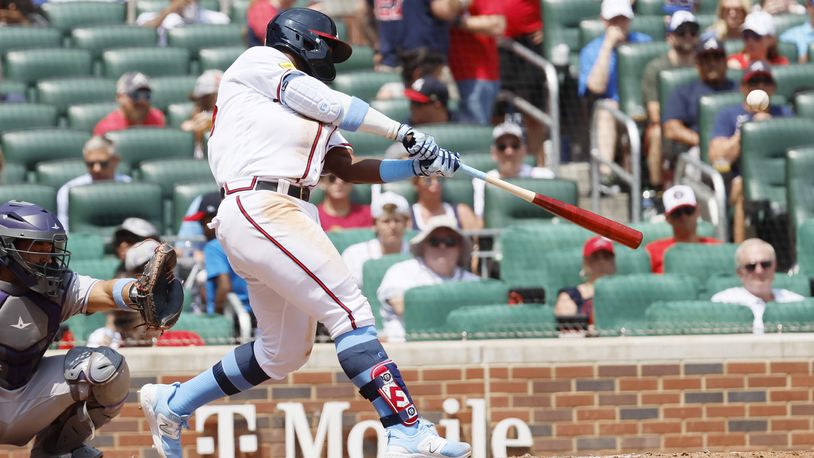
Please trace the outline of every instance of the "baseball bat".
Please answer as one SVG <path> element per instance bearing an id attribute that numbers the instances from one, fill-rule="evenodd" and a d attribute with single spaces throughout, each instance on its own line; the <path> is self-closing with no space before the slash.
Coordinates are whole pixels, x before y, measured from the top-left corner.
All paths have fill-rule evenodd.
<path id="1" fill-rule="evenodd" d="M 563 218 L 595 233 L 634 249 L 640 246 L 643 236 L 641 232 L 620 223 L 604 217 L 592 212 L 507 182 L 499 178 L 488 176 L 483 172 L 465 164 L 461 163 L 460 168 L 464 173 L 484 181 L 548 211 L 553 214 Z"/>

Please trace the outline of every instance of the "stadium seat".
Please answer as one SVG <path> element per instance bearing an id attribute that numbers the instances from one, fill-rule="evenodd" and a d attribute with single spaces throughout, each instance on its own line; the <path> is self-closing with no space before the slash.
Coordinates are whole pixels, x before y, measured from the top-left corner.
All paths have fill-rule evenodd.
<path id="1" fill-rule="evenodd" d="M 337 74 L 341 74 L 353 71 L 362 71 L 360 70 L 372 71 L 374 66 L 373 63 L 374 51 L 370 46 L 354 45 L 351 57 L 346 61 L 336 65 Z"/>
<path id="2" fill-rule="evenodd" d="M 66 35 L 74 28 L 100 25 L 124 24 L 127 5 L 123 2 L 76 1 L 68 2 L 46 2 L 42 6 L 48 16 L 50 25 L 59 29 Z"/>
<path id="3" fill-rule="evenodd" d="M 334 89 L 359 98 L 369 102 L 375 99 L 376 94 L 384 84 L 394 82 L 401 82 L 400 76 L 396 73 L 388 73 L 369 71 L 357 71 L 337 75 L 335 80 L 330 84 Z"/>
<path id="4" fill-rule="evenodd" d="M 809 45 L 808 52 L 808 62 L 814 62 L 814 43 L 813 43 Z"/>
<path id="5" fill-rule="evenodd" d="M 211 69 L 219 69 L 224 71 L 246 50 L 246 46 L 229 46 L 227 47 L 215 47 L 200 49 L 198 55 L 201 72 Z"/>
<path id="6" fill-rule="evenodd" d="M 728 92 L 724 93 L 715 93 L 701 97 L 699 104 L 699 131 L 701 158 L 707 162 L 710 137 L 712 133 L 717 115 L 722 109 L 733 105 L 737 105 L 743 103 L 743 95 L 739 92 Z"/>
<path id="7" fill-rule="evenodd" d="M 26 180 L 27 171 L 24 165 L 8 162 L 3 164 L 2 168 L 0 168 L 0 185 L 6 185 L 24 183 Z"/>
<path id="8" fill-rule="evenodd" d="M 688 243 L 678 243 L 667 249 L 664 255 L 664 273 L 682 274 L 695 277 L 701 286 L 711 276 L 719 274 L 732 274 L 735 269 L 735 252 L 737 248 L 737 244 L 725 243 L 712 245 Z"/>
<path id="9" fill-rule="evenodd" d="M 814 277 L 814 256 L 810 256 L 814 251 L 814 219 L 809 219 L 801 223 L 796 229 L 796 257 L 799 268 L 800 274 L 810 277 Z"/>
<path id="10" fill-rule="evenodd" d="M 72 263 L 78 260 L 97 259 L 104 259 L 105 242 L 104 238 L 97 234 L 89 233 L 71 233 L 69 237 L 67 249 L 71 252 L 71 261 Z"/>
<path id="11" fill-rule="evenodd" d="M 814 91 L 805 91 L 797 94 L 794 98 L 794 105 L 796 116 L 805 117 L 810 119 L 814 119 Z"/>
<path id="12" fill-rule="evenodd" d="M 140 217 L 150 222 L 161 231 L 163 224 L 163 211 L 160 186 L 150 183 L 132 183 L 106 182 L 74 187 L 69 192 L 69 211 L 70 229 L 74 232 L 85 232 L 98 233 L 104 236 L 110 235 L 123 220 L 129 217 Z"/>
<path id="13" fill-rule="evenodd" d="M 141 180 L 147 182 L 158 184 L 162 189 L 163 198 L 167 199 L 171 199 L 173 195 L 175 185 L 190 182 L 203 182 L 209 180 L 215 182 L 207 160 L 190 158 L 188 159 L 155 159 L 141 162 L 139 167 Z"/>
<path id="14" fill-rule="evenodd" d="M 795 64 L 780 66 L 776 66 L 772 68 L 772 74 L 777 83 L 777 94 L 785 96 L 788 100 L 792 99 L 794 94 L 799 91 L 814 89 L 814 81 L 811 76 L 814 72 L 814 63 L 809 63 L 805 64 Z"/>
<path id="15" fill-rule="evenodd" d="M 579 26 L 581 21 L 587 19 L 594 19 L 600 16 L 600 3 L 593 0 L 542 0 L 542 15 L 545 19 L 543 46 L 545 58 L 550 60 L 554 47 L 560 44 L 567 45 L 572 55 L 580 51 L 580 33 Z"/>
<path id="16" fill-rule="evenodd" d="M 88 172 L 88 171 L 83 159 L 74 158 L 70 159 L 61 159 L 38 162 L 35 167 L 34 175 L 37 183 L 43 185 L 50 186 L 58 190 L 64 184 L 72 179 Z M 130 173 L 129 166 L 125 163 L 121 163 L 117 169 L 117 173 L 126 174 Z"/>
<path id="17" fill-rule="evenodd" d="M 646 34 L 655 41 L 663 41 L 665 36 L 665 24 L 662 16 L 635 16 L 630 26 L 630 30 Z M 591 41 L 603 34 L 605 30 L 604 22 L 600 19 L 596 18 L 592 18 L 581 21 L 579 25 L 580 41 L 580 49 Z"/>
<path id="18" fill-rule="evenodd" d="M 173 330 L 180 331 L 193 331 L 201 337 L 205 341 L 207 345 L 230 345 L 234 344 L 234 331 L 232 322 L 223 315 L 201 315 L 185 312 L 181 314 L 177 323 L 173 326 Z"/>
<path id="19" fill-rule="evenodd" d="M 20 95 L 26 99 L 30 98 L 26 92 L 27 85 L 21 82 L 8 80 L 0 80 L 0 95 L 3 99 L 10 95 Z"/>
<path id="20" fill-rule="evenodd" d="M 6 78 L 32 85 L 41 79 L 55 77 L 90 76 L 92 70 L 90 54 L 86 50 L 58 48 L 50 48 L 46 49 L 34 49 L 8 52 L 3 63 L 4 74 Z"/>
<path id="21" fill-rule="evenodd" d="M 640 222 L 630 224 L 630 227 L 638 230 L 643 233 L 642 247 L 653 241 L 673 236 L 672 227 L 666 222 Z M 711 237 L 715 237 L 715 228 L 711 223 L 699 219 L 697 227 L 698 234 L 702 236 Z"/>
<path id="22" fill-rule="evenodd" d="M 698 71 L 693 67 L 689 68 L 681 68 L 669 70 L 665 70 L 659 73 L 659 100 L 661 107 L 666 106 L 670 96 L 677 87 L 699 79 Z M 727 69 L 727 77 L 735 83 L 737 89 L 741 80 L 742 70 Z"/>
<path id="23" fill-rule="evenodd" d="M 73 47 L 89 51 L 94 60 L 100 60 L 104 51 L 111 49 L 141 47 L 155 47 L 157 42 L 156 28 L 131 25 L 103 25 L 91 27 L 76 28 L 71 31 L 71 42 Z"/>
<path id="24" fill-rule="evenodd" d="M 612 276 L 600 278 L 595 284 L 594 305 L 594 313 L 595 325 L 602 335 L 618 335 L 624 327 L 626 334 L 638 334 L 644 332 L 647 328 L 646 309 L 655 301 L 694 300 L 698 293 L 698 282 L 694 277 L 675 274 L 635 274 L 631 275 Z"/>
<path id="25" fill-rule="evenodd" d="M 372 197 L 372 189 L 370 185 L 366 184 L 354 184 L 350 197 L 352 202 L 365 205 L 370 205 Z M 318 186 L 313 188 L 310 195 L 309 202 L 310 202 L 316 205 L 322 202 L 324 198 L 324 191 Z"/>
<path id="26" fill-rule="evenodd" d="M 149 79 L 152 92 L 151 104 L 155 107 L 161 110 L 166 110 L 169 105 L 175 103 L 189 102 L 189 97 L 193 90 L 197 77 L 195 76 L 163 76 Z"/>
<path id="27" fill-rule="evenodd" d="M 75 341 L 75 345 L 84 345 L 91 333 L 97 329 L 105 326 L 107 314 L 103 313 L 94 313 L 89 315 L 79 314 L 73 316 L 65 321 L 74 337 Z"/>
<path id="28" fill-rule="evenodd" d="M 379 136 L 357 131 L 353 132 L 341 131 L 341 133 L 353 147 L 353 154 L 356 156 L 373 156 L 381 158 L 384 157 L 385 152 L 394 142 Z"/>
<path id="29" fill-rule="evenodd" d="M 217 185 L 214 180 L 191 183 L 175 184 L 172 197 L 173 215 L 173 219 L 172 224 L 169 228 L 170 232 L 177 233 L 182 221 L 183 216 L 196 197 L 205 193 L 218 191 Z"/>
<path id="30" fill-rule="evenodd" d="M 791 149 L 787 153 L 786 171 L 787 175 L 787 197 L 792 228 L 796 228 L 805 220 L 814 218 L 814 177 L 812 173 L 814 169 L 814 139 L 812 139 L 811 146 Z"/>
<path id="31" fill-rule="evenodd" d="M 794 63 L 798 62 L 798 50 L 796 44 L 787 42 L 778 42 L 778 53 L 782 56 L 788 58 L 789 62 Z"/>
<path id="32" fill-rule="evenodd" d="M 803 14 L 773 14 L 772 18 L 775 29 L 775 36 L 779 37 L 782 33 L 791 28 L 808 22 L 807 16 Z M 796 58 L 790 61 L 793 62 L 797 62 Z"/>
<path id="33" fill-rule="evenodd" d="M 80 274 L 103 280 L 109 280 L 114 278 L 116 269 L 120 265 L 121 261 L 116 257 L 109 256 L 99 259 L 72 259 L 70 266 L 71 270 Z M 70 242 L 71 235 L 68 240 Z"/>
<path id="34" fill-rule="evenodd" d="M 386 271 L 394 264 L 412 258 L 411 254 L 389 254 L 380 258 L 366 261 L 363 266 L 363 283 L 362 292 L 367 298 L 371 306 L 378 330 L 382 329 L 381 317 L 379 312 L 381 305 L 378 299 L 377 292 Z"/>
<path id="35" fill-rule="evenodd" d="M 627 114 L 635 119 L 640 120 L 646 119 L 647 111 L 643 100 L 642 81 L 645 69 L 648 63 L 655 58 L 665 54 L 669 47 L 666 42 L 660 41 L 649 43 L 626 44 L 617 48 L 618 76 L 618 85 L 621 108 Z"/>
<path id="36" fill-rule="evenodd" d="M 161 334 L 156 341 L 156 346 L 161 347 L 197 346 L 202 346 L 206 345 L 205 341 L 200 335 L 193 331 L 185 330 L 176 330 L 172 329 Z"/>
<path id="37" fill-rule="evenodd" d="M 245 23 L 236 23 L 234 24 L 210 25 L 203 24 L 197 25 L 187 25 L 170 29 L 167 34 L 168 46 L 186 49 L 194 59 L 197 59 L 198 52 L 203 48 L 207 48 L 231 46 L 246 46 L 242 36 Z"/>
<path id="38" fill-rule="evenodd" d="M 489 228 L 500 228 L 522 222 L 537 223 L 541 220 L 548 220 L 555 218 L 553 214 L 539 207 L 532 205 L 501 189 L 488 185 L 485 189 L 485 205 L 484 218 L 485 226 Z M 516 178 L 504 180 L 508 182 L 524 188 L 559 200 L 573 205 L 577 204 L 578 193 L 576 181 L 561 179 L 534 179 L 528 178 L 520 179 Z"/>
<path id="39" fill-rule="evenodd" d="M 478 305 L 459 308 L 450 312 L 446 319 L 447 329 L 459 338 L 465 331 L 467 339 L 485 339 L 496 338 L 557 337 L 557 323 L 553 307 L 544 307 L 533 305 L 526 305 L 512 306 L 503 304 L 501 305 Z"/>
<path id="40" fill-rule="evenodd" d="M 811 297 L 812 295 L 810 280 L 807 276 L 798 274 L 792 275 L 777 274 L 772 284 L 773 288 L 787 289 L 807 297 Z M 706 286 L 699 295 L 699 299 L 706 300 L 710 299 L 714 294 L 730 288 L 743 286 L 740 278 L 731 273 L 724 275 L 714 275 L 709 277 L 706 281 Z"/>
<path id="41" fill-rule="evenodd" d="M 450 179 L 446 179 L 442 181 L 442 200 L 446 202 L 455 203 L 463 203 L 472 207 L 474 195 L 473 187 L 471 179 L 462 179 L 458 180 Z M 405 180 L 403 181 L 393 182 L 384 184 L 383 190 L 394 192 L 404 197 L 410 205 L 415 204 L 417 197 L 416 191 L 411 180 Z"/>
<path id="42" fill-rule="evenodd" d="M 194 109 L 194 102 L 180 102 L 178 103 L 172 103 L 167 106 L 166 110 L 167 116 L 166 115 L 167 127 L 180 128 L 182 123 L 187 120 L 191 116 Z"/>
<path id="43" fill-rule="evenodd" d="M 781 332 L 811 332 L 814 328 L 814 300 L 809 298 L 803 301 L 795 302 L 781 303 L 771 302 L 767 304 L 763 319 L 766 333 Z"/>
<path id="44" fill-rule="evenodd" d="M 116 150 L 121 157 L 123 162 L 128 162 L 135 168 L 141 162 L 153 159 L 186 158 L 192 158 L 194 146 L 193 134 L 179 129 L 165 128 L 155 128 L 143 127 L 111 132 L 107 134 L 116 146 Z"/>
<path id="45" fill-rule="evenodd" d="M 36 87 L 37 100 L 41 103 L 46 103 L 56 107 L 60 116 L 66 115 L 70 106 L 94 103 L 105 103 L 109 106 L 116 106 L 116 80 L 107 78 L 85 77 L 81 78 L 64 78 L 50 79 L 37 82 Z"/>
<path id="46" fill-rule="evenodd" d="M 132 47 L 104 51 L 102 55 L 102 75 L 106 77 L 117 78 L 125 72 L 141 72 L 150 77 L 188 75 L 190 68 L 190 55 L 186 49 L 178 48 L 160 48 L 156 47 L 150 48 L 136 48 Z"/>
<path id="47" fill-rule="evenodd" d="M 742 305 L 695 300 L 683 300 L 679 301 L 656 301 L 645 310 L 645 316 L 649 332 L 653 334 L 696 334 L 751 333 L 753 324 L 753 313 L 749 308 Z"/>
<path id="48" fill-rule="evenodd" d="M 18 50 L 41 48 L 59 48 L 62 44 L 62 38 L 61 31 L 55 28 L 45 26 L 39 27 L 8 26 L 0 28 L 0 58 L 8 52 Z"/>
<path id="49" fill-rule="evenodd" d="M 136 16 L 145 12 L 158 12 L 170 4 L 170 0 L 140 0 L 136 6 Z M 213 11 L 220 11 L 220 6 L 218 0 L 202 0 L 198 3 L 204 8 Z"/>
<path id="50" fill-rule="evenodd" d="M 56 213 L 56 190 L 51 187 L 43 185 L 30 183 L 20 183 L 18 184 L 5 184 L 0 187 L 0 202 L 5 202 L 11 200 L 20 200 L 30 202 L 38 205 L 52 212 Z"/>
<path id="51" fill-rule="evenodd" d="M 409 100 L 405 98 L 400 98 L 398 99 L 375 100 L 370 103 L 370 106 L 386 115 L 392 119 L 402 122 L 407 120 L 410 115 Z"/>
<path id="52" fill-rule="evenodd" d="M 372 229 L 366 228 L 348 228 L 350 229 L 334 230 L 326 232 L 326 234 L 335 247 L 340 254 L 350 245 L 374 239 L 376 236 Z"/>
<path id="53" fill-rule="evenodd" d="M 72 129 L 80 130 L 92 133 L 99 121 L 110 113 L 118 108 L 117 102 L 101 102 L 97 103 L 93 103 L 68 106 L 67 113 L 68 126 Z"/>
<path id="54" fill-rule="evenodd" d="M 57 111 L 54 106 L 46 104 L 27 104 L 0 104 L 0 134 L 8 131 L 40 128 L 57 127 Z"/>
<path id="55" fill-rule="evenodd" d="M 449 150 L 458 152 L 463 151 L 479 151 L 488 152 L 492 141 L 491 135 L 492 131 L 492 126 L 479 126 L 466 124 L 452 123 L 422 125 L 421 130 L 429 135 L 433 136 L 438 144 Z"/>
<path id="56" fill-rule="evenodd" d="M 23 164 L 28 170 L 32 170 L 37 162 L 48 160 L 74 158 L 80 157 L 85 142 L 89 139 L 90 135 L 85 132 L 55 128 L 53 129 L 37 129 L 4 133 L 0 139 L 0 146 L 6 161 Z"/>

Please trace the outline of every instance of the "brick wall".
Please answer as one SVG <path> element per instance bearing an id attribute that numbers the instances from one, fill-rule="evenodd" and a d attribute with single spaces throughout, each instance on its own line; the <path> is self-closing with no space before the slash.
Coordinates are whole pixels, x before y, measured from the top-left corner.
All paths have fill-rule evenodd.
<path id="1" fill-rule="evenodd" d="M 400 366 L 419 410 L 431 420 L 451 417 L 443 413 L 442 402 L 449 397 L 460 401 L 461 412 L 453 416 L 461 420 L 463 438 L 471 439 L 472 413 L 465 403 L 468 398 L 486 399 L 488 430 L 502 419 L 516 417 L 529 424 L 535 443 L 530 452 L 534 454 L 594 454 L 656 450 L 695 450 L 814 449 L 814 435 L 812 393 L 814 386 L 814 357 L 801 357 L 811 347 L 795 340 L 792 352 L 788 344 L 781 345 L 791 357 L 779 358 L 766 351 L 759 357 L 714 361 L 676 356 L 674 361 L 635 361 L 635 355 L 600 359 L 604 362 L 518 361 L 484 363 L 490 352 L 470 349 L 469 364 L 415 364 L 420 357 L 406 357 L 407 363 Z M 236 456 L 284 457 L 284 416 L 276 404 L 283 402 L 302 402 L 311 420 L 314 432 L 324 401 L 350 401 L 350 407 L 343 418 L 344 436 L 357 421 L 376 418 L 368 402 L 361 398 L 335 363 L 316 368 L 330 359 L 331 347 L 326 347 L 317 362 L 281 381 L 273 381 L 222 401 L 229 404 L 251 403 L 257 407 L 260 451 Z M 187 371 L 149 375 L 150 370 L 138 370 L 139 354 L 127 355 L 134 370 L 131 396 L 118 418 L 101 430 L 94 443 L 105 451 L 106 458 L 157 456 L 150 449 L 150 433 L 135 402 L 137 388 L 145 383 L 185 380 L 193 374 Z M 559 341 L 519 341 L 514 353 L 531 352 L 514 360 L 539 359 L 527 356 L 559 351 L 563 353 L 546 359 L 558 359 L 579 348 L 580 342 L 568 342 L 564 349 Z M 189 456 L 196 456 L 195 441 L 199 434 L 188 430 L 183 437 Z M 29 456 L 25 448 L 0 448 L 0 458 Z M 202 435 L 216 437 L 215 417 L 210 417 Z M 755 351 L 753 342 L 731 352 L 739 356 Z M 461 352 L 468 343 L 460 343 L 455 347 L 436 350 Z M 610 345 L 625 341 L 628 346 L 636 339 L 610 339 Z M 238 434 L 247 428 L 241 422 L 235 426 Z M 713 340 L 697 346 L 724 345 Z M 404 355 L 416 354 L 406 344 Z M 527 347 L 535 342 L 545 348 Z"/>

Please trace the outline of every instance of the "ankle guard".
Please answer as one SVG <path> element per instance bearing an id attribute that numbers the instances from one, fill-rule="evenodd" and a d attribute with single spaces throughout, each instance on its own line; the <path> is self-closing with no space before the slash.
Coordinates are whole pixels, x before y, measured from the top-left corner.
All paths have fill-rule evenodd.
<path id="1" fill-rule="evenodd" d="M 374 366 L 370 373 L 371 381 L 360 388 L 359 393 L 364 397 L 372 402 L 379 398 L 384 399 L 393 411 L 392 415 L 380 418 L 385 428 L 401 423 L 408 426 L 416 423 L 419 417 L 417 411 L 404 383 L 396 364 L 390 359 Z"/>

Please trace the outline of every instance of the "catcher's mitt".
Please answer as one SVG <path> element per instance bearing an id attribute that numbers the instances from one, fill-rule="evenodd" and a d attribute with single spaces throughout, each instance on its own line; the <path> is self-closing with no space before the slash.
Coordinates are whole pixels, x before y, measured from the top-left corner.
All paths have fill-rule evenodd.
<path id="1" fill-rule="evenodd" d="M 130 290 L 130 299 L 135 304 L 135 308 L 140 314 L 147 328 L 163 331 L 170 328 L 178 321 L 183 305 L 183 288 L 180 281 L 174 277 L 174 269 L 176 265 L 176 254 L 173 248 L 168 244 L 164 243 L 156 247 L 154 254 L 146 265 L 142 276 L 132 286 Z"/>

